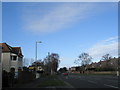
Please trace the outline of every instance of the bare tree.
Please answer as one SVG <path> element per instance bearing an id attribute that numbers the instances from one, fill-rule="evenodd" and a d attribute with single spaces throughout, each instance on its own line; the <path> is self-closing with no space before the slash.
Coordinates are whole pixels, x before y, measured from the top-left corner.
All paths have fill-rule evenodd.
<path id="1" fill-rule="evenodd" d="M 106 54 L 102 56 L 101 60 L 107 61 L 106 62 L 105 68 L 107 69 L 110 69 L 111 68 L 111 64 L 108 63 L 110 63 L 110 59 L 113 57 L 109 54 Z"/>
<path id="2" fill-rule="evenodd" d="M 81 53 L 78 58 L 79 59 L 75 60 L 75 63 L 77 63 L 82 65 L 83 68 L 84 66 L 83 71 L 86 69 L 87 69 L 87 65 L 91 63 L 93 58 L 87 53 Z"/>
<path id="3" fill-rule="evenodd" d="M 78 65 L 78 66 L 82 63 L 78 60 L 80 59 L 75 59 L 74 63 Z"/>
<path id="4" fill-rule="evenodd" d="M 77 60 L 81 61 L 81 65 L 86 65 L 91 63 L 92 61 L 92 57 L 87 53 L 83 53 L 79 55 L 79 59 Z"/>
<path id="5" fill-rule="evenodd" d="M 110 54 L 106 54 L 102 56 L 102 60 L 105 60 L 103 61 L 108 60 L 112 58 Z"/>

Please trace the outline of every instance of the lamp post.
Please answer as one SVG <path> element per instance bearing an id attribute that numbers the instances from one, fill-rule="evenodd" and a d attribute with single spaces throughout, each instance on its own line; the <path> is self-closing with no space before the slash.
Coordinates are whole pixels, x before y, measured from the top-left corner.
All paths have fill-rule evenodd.
<path id="1" fill-rule="evenodd" d="M 37 43 L 43 43 L 40 41 L 36 41 L 36 52 L 35 56 L 36 54 L 35 61 L 37 61 Z"/>
<path id="2" fill-rule="evenodd" d="M 43 43 L 40 41 L 36 41 L 36 48 L 35 57 L 35 61 L 37 61 L 37 43 Z M 36 78 L 39 78 L 40 76 L 37 72 L 37 63 L 35 63 L 35 68 L 36 74 Z"/>

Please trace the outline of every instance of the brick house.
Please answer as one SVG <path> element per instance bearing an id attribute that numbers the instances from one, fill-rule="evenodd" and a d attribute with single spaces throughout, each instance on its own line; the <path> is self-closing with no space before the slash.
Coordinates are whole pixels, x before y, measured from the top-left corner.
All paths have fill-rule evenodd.
<path id="1" fill-rule="evenodd" d="M 118 58 L 111 58 L 111 59 L 103 61 L 101 59 L 100 61 L 96 63 L 97 62 L 93 63 L 90 63 L 92 64 L 88 65 L 89 70 L 93 70 L 97 68 L 105 68 L 103 69 L 107 68 L 105 69 L 117 70 L 118 66 Z"/>

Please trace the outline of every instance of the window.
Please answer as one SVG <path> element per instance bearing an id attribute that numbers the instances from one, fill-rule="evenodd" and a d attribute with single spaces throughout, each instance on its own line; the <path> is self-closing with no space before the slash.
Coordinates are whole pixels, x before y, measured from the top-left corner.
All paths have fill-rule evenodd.
<path id="1" fill-rule="evenodd" d="M 16 60 L 17 58 L 17 56 L 13 56 L 13 60 Z"/>
<path id="2" fill-rule="evenodd" d="M 11 60 L 14 61 L 18 60 L 17 59 L 17 56 L 11 56 Z"/>

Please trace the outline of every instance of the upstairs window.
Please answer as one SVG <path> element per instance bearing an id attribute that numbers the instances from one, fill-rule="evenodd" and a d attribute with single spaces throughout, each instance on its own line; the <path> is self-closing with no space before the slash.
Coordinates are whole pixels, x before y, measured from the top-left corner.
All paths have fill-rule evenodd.
<path id="1" fill-rule="evenodd" d="M 17 59 L 17 56 L 11 56 L 11 60 L 14 61 L 18 60 Z"/>

